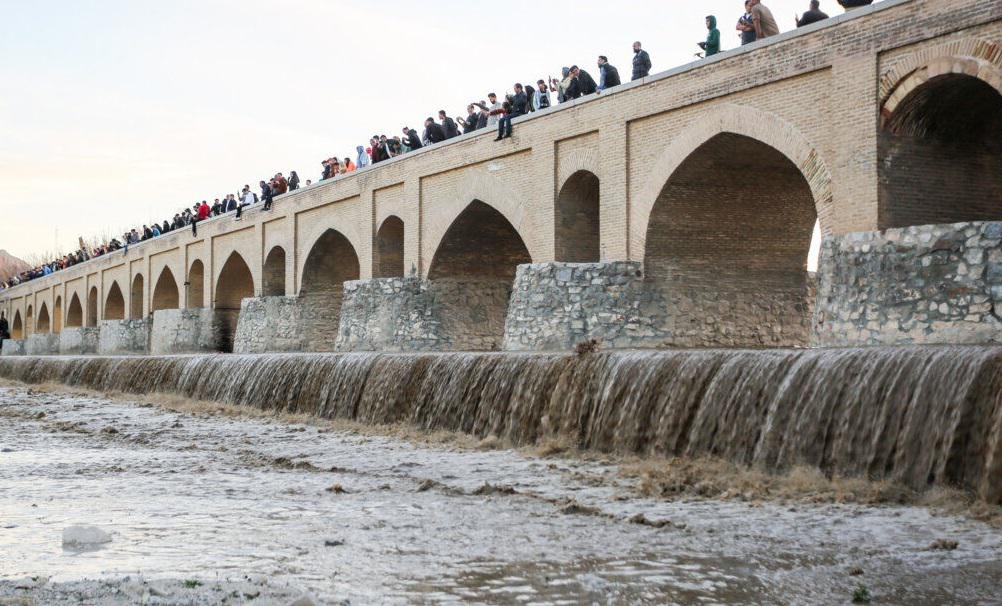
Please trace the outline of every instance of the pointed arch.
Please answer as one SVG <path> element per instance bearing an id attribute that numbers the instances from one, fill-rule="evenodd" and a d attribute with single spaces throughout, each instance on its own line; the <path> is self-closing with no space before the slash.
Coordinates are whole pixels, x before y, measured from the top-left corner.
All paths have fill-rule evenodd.
<path id="1" fill-rule="evenodd" d="M 436 201 L 435 221 L 429 221 L 427 226 L 422 228 L 423 233 L 421 258 L 423 275 L 429 275 L 431 262 L 436 252 L 440 247 L 446 233 L 468 208 L 471 201 L 478 201 L 488 206 L 501 215 L 514 230 L 533 259 L 543 259 L 550 254 L 546 249 L 548 238 L 543 231 L 534 229 L 530 212 L 520 195 L 486 171 L 482 172 L 467 172 L 456 186 L 454 194 L 450 193 L 447 200 Z"/>
<path id="2" fill-rule="evenodd" d="M 125 311 L 125 300 L 121 289 L 117 281 L 113 281 L 109 289 L 105 300 L 103 320 L 123 320 L 126 318 Z"/>
<path id="3" fill-rule="evenodd" d="M 93 286 L 89 291 L 87 305 L 87 327 L 95 327 L 98 325 L 99 311 L 98 306 L 99 296 L 97 287 Z"/>
<path id="4" fill-rule="evenodd" d="M 187 291 L 187 300 L 186 307 L 189 309 L 195 309 L 205 307 L 204 288 L 205 278 L 204 263 L 200 260 L 195 260 L 191 265 L 189 269 L 186 285 Z"/>
<path id="5" fill-rule="evenodd" d="M 11 339 L 20 340 L 24 338 L 24 328 L 20 310 L 16 310 L 14 316 L 11 326 Z"/>
<path id="6" fill-rule="evenodd" d="M 814 207 L 823 234 L 830 235 L 834 218 L 833 193 L 831 174 L 816 147 L 791 124 L 773 114 L 751 107 L 732 104 L 724 104 L 713 109 L 695 125 L 671 143 L 655 162 L 635 204 L 630 208 L 630 253 L 632 258 L 643 258 L 646 253 L 646 243 L 651 213 L 668 180 L 695 151 L 720 134 L 736 135 L 754 139 L 785 156 L 804 176 L 813 198 Z"/>
<path id="7" fill-rule="evenodd" d="M 179 297 L 179 292 L 176 280 L 172 271 L 168 267 L 164 267 L 155 285 L 151 302 L 151 311 L 153 312 L 161 310 L 176 309 L 180 308 Z"/>
<path id="8" fill-rule="evenodd" d="M 130 307 L 130 319 L 136 320 L 144 318 L 144 293 L 145 291 L 144 278 L 142 274 L 137 274 L 133 279 L 131 288 Z"/>
<path id="9" fill-rule="evenodd" d="M 917 225 L 1002 219 L 1002 143 L 998 135 L 1002 130 L 1002 46 L 968 42 L 962 45 L 971 55 L 949 54 L 959 49 L 949 46 L 940 47 L 943 54 L 921 64 L 905 64 L 914 68 L 892 84 L 884 80 L 891 88 L 881 107 L 881 122 L 878 144 L 879 196 L 878 228 L 884 229 Z"/>
<path id="10" fill-rule="evenodd" d="M 51 332 L 54 334 L 60 334 L 63 324 L 63 301 L 62 296 L 57 296 L 53 308 L 53 315 L 51 321 Z"/>
<path id="11" fill-rule="evenodd" d="M 672 317 L 665 323 L 675 330 L 669 344 L 684 346 L 807 346 L 809 339 L 811 300 L 807 264 L 818 217 L 816 199 L 806 175 L 786 154 L 759 139 L 722 131 L 698 146 L 669 174 L 651 210 L 644 239 L 644 271 L 647 280 L 666 302 Z"/>
<path id="12" fill-rule="evenodd" d="M 29 304 L 26 311 L 26 316 L 25 331 L 24 336 L 27 337 L 35 332 L 34 315 L 33 310 L 34 310 L 33 306 Z"/>
<path id="13" fill-rule="evenodd" d="M 600 261 L 600 182 L 598 176 L 587 170 L 579 170 L 568 177 L 561 188 L 556 199 L 554 218 L 555 224 L 555 259 L 559 262 L 586 263 Z"/>
<path id="14" fill-rule="evenodd" d="M 373 251 L 373 277 L 378 278 L 384 278 L 403 277 L 405 273 L 404 259 L 405 226 L 402 219 L 395 215 L 390 215 L 383 222 L 377 231 Z"/>
<path id="15" fill-rule="evenodd" d="M 216 283 L 214 307 L 220 330 L 220 348 L 225 352 L 232 352 L 240 310 L 243 299 L 253 297 L 255 292 L 253 276 L 249 266 L 241 255 L 237 252 L 232 252 L 223 266 Z"/>
<path id="16" fill-rule="evenodd" d="M 71 299 L 67 310 L 65 326 L 68 328 L 78 328 L 83 326 L 84 316 L 83 309 L 78 296 L 75 292 Z"/>
<path id="17" fill-rule="evenodd" d="M 344 234 L 335 229 L 329 229 L 316 240 L 307 256 L 301 275 L 300 304 L 310 318 L 308 347 L 314 351 L 333 351 L 339 329 L 344 287 L 344 282 L 360 279 L 360 263 L 355 248 Z"/>
<path id="18" fill-rule="evenodd" d="M 443 236 L 433 256 L 428 274 L 429 279 L 487 279 L 512 283 L 518 265 L 532 262 L 532 258 L 526 245 L 518 231 L 504 215 L 492 206 L 474 199 L 455 219 Z"/>
<path id="19" fill-rule="evenodd" d="M 286 292 L 286 253 L 284 248 L 280 246 L 274 246 L 268 254 L 265 262 L 262 280 L 262 296 L 267 297 L 274 297 L 285 296 Z"/>
<path id="20" fill-rule="evenodd" d="M 36 321 L 36 328 L 35 333 L 40 334 L 46 334 L 50 332 L 50 316 L 47 308 L 47 304 L 44 302 L 40 304 L 38 314 Z"/>

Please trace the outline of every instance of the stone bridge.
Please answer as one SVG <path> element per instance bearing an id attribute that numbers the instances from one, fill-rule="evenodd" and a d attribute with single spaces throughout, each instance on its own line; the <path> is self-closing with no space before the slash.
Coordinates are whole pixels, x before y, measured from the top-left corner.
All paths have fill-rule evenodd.
<path id="1" fill-rule="evenodd" d="M 226 215 L 200 224 L 198 237 L 178 231 L 0 293 L 15 338 L 4 345 L 3 354 L 162 353 L 207 351 L 524 350 L 564 349 L 591 337 L 613 347 L 756 347 L 928 342 L 998 342 L 1002 337 L 1002 217 L 1002 3 L 979 0 L 888 0 L 861 10 L 516 120 L 514 139 L 495 144 L 493 132 L 474 133 L 276 199 L 272 212 L 251 208 L 240 223 Z M 819 273 L 810 274 L 805 263 L 817 223 L 825 236 Z"/>

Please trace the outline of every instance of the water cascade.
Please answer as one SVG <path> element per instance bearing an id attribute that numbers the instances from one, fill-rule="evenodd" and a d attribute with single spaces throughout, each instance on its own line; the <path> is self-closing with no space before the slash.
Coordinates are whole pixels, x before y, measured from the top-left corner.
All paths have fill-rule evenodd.
<path id="1" fill-rule="evenodd" d="M 0 361 L 0 376 L 30 383 L 58 382 L 100 390 L 134 393 L 163 392 L 198 399 L 377 424 L 409 423 L 427 430 L 455 430 L 482 437 L 495 436 L 516 445 L 528 445 L 557 436 L 571 436 L 581 448 L 610 452 L 689 457 L 713 456 L 771 471 L 798 465 L 814 466 L 829 474 L 892 480 L 919 489 L 935 484 L 966 487 L 992 502 L 1002 502 L 1002 347 L 926 347 L 907 347 L 813 350 L 613 352 L 583 355 L 487 353 L 423 354 L 355 354 L 82 358 L 5 358 Z"/>

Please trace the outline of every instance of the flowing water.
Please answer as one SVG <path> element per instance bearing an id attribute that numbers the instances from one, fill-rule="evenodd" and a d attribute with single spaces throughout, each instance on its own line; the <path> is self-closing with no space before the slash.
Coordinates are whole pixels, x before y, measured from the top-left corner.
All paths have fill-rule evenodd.
<path id="1" fill-rule="evenodd" d="M 531 458 L 513 451 L 473 451 L 270 420 L 170 412 L 135 399 L 111 401 L 88 393 L 34 391 L 22 386 L 0 387 L 0 604 L 288 604 L 306 590 L 321 604 L 515 604 L 844 604 L 864 584 L 879 604 L 998 604 L 1002 585 L 1002 533 L 976 521 L 932 514 L 921 508 L 748 503 L 699 500 L 664 501 L 641 498 L 613 462 Z M 63 367 L 75 381 L 129 387 L 127 373 L 136 370 L 131 389 L 189 390 L 221 400 L 227 395 L 264 405 L 269 399 L 254 390 L 266 389 L 274 405 L 359 418 L 398 418 L 532 439 L 543 423 L 535 405 L 582 429 L 582 441 L 630 450 L 669 448 L 668 435 L 687 435 L 685 448 L 712 448 L 701 412 L 694 413 L 688 431 L 669 430 L 666 404 L 646 393 L 672 388 L 667 369 L 705 385 L 686 405 L 697 408 L 726 389 L 711 377 L 741 358 L 708 353 L 690 357 L 614 355 L 585 360 L 560 357 L 422 357 L 352 356 L 5 362 L 39 380 Z M 644 414 L 657 419 L 644 440 L 633 423 L 605 419 L 604 399 L 650 406 Z M 89 550 L 62 549 L 60 532 L 74 524 L 97 526 L 112 536 L 111 542 Z M 799 354 L 768 354 L 759 372 L 795 377 Z M 565 390 L 586 377 L 598 389 L 593 403 L 571 408 Z M 737 415 L 742 403 L 719 407 L 721 430 Z M 752 458 L 767 441 L 749 439 L 739 451 Z M 375 397 L 372 390 L 403 391 L 418 399 Z M 433 399 L 462 394 L 469 414 L 458 404 Z M 956 549 L 932 549 L 936 540 L 957 541 Z M 617 425 L 611 432 L 598 431 L 600 422 Z M 958 371 L 949 379 L 977 382 Z M 655 525 L 630 522 L 638 513 Z M 760 385 L 782 385 L 775 376 Z M 510 384 L 491 385 L 504 376 Z"/>
<path id="2" fill-rule="evenodd" d="M 379 424 L 405 422 L 427 430 L 443 429 L 499 438 L 514 445 L 532 444 L 552 436 L 571 436 L 580 447 L 599 451 L 696 457 L 713 456 L 771 471 L 803 465 L 819 468 L 827 474 L 885 479 L 919 489 L 936 483 L 973 489 L 989 502 L 1002 502 L 1002 347 L 927 347 L 816 350 L 615 352 L 579 356 L 560 354 L 332 354 L 115 358 L 8 358 L 0 360 L 0 376 L 30 382 L 58 381 L 105 391 L 176 393 L 190 398 Z"/>

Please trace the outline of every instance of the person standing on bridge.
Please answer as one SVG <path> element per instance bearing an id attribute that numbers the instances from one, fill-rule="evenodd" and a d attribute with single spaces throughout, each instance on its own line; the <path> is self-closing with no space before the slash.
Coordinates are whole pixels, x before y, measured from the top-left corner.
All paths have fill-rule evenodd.
<path id="1" fill-rule="evenodd" d="M 740 32 L 741 42 L 742 46 L 756 41 L 756 31 L 754 25 L 754 18 L 751 12 L 752 4 L 751 0 L 745 0 L 745 14 L 739 20 L 737 24 L 736 30 Z"/>
<path id="2" fill-rule="evenodd" d="M 717 21 L 715 16 L 711 15 L 706 17 L 706 26 L 708 30 L 708 35 L 706 41 L 697 44 L 705 51 L 705 57 L 709 57 L 720 52 L 720 33 L 717 27 Z"/>
<path id="3" fill-rule="evenodd" d="M 863 7 L 872 4 L 873 0 L 837 0 L 838 4 L 848 11 Z"/>
<path id="4" fill-rule="evenodd" d="M 816 22 L 822 21 L 828 19 L 830 16 L 820 10 L 820 4 L 819 0 L 811 0 L 810 5 L 810 9 L 804 13 L 801 17 L 796 19 L 797 28 L 806 26 Z"/>
<path id="5" fill-rule="evenodd" d="M 261 197 L 264 202 L 263 211 L 270 211 L 273 201 L 274 191 L 268 183 L 262 180 L 259 184 L 261 191 Z"/>
<path id="6" fill-rule="evenodd" d="M 445 139 L 450 139 L 459 136 L 458 128 L 456 123 L 452 118 L 448 117 L 445 110 L 440 110 L 438 113 L 442 128 L 445 134 Z"/>
<path id="7" fill-rule="evenodd" d="M 609 64 L 607 57 L 603 55 L 598 57 L 598 67 L 600 75 L 599 83 L 597 89 L 600 92 L 612 87 L 619 86 L 621 82 L 620 76 L 617 68 Z"/>
<path id="8" fill-rule="evenodd" d="M 635 81 L 648 76 L 652 67 L 652 63 L 649 54 L 643 49 L 640 41 L 636 41 L 633 45 L 634 54 L 633 63 L 632 80 Z"/>
<path id="9" fill-rule="evenodd" d="M 537 93 L 533 100 L 535 111 L 539 111 L 547 109 L 551 106 L 551 100 L 549 88 L 544 80 L 541 79 L 537 81 L 538 88 Z"/>
<path id="10" fill-rule="evenodd" d="M 751 0 L 751 11 L 757 40 L 778 35 L 780 32 L 774 17 L 770 9 L 761 3 L 761 0 Z"/>

